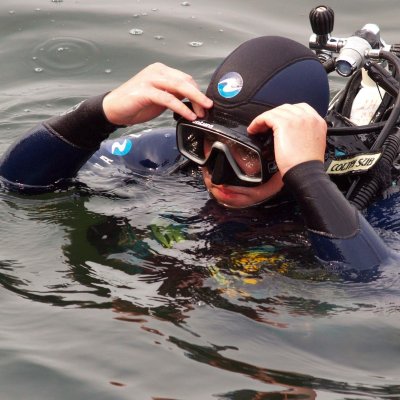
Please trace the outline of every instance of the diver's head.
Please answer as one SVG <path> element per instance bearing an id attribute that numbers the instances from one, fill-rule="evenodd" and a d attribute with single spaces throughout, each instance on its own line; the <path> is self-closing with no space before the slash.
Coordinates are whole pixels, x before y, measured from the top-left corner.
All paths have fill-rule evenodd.
<path id="1" fill-rule="evenodd" d="M 241 45 L 226 58 L 213 74 L 206 95 L 213 100 L 214 105 L 204 118 L 191 122 L 183 120 L 178 121 L 177 128 L 178 147 L 182 154 L 201 166 L 206 187 L 217 201 L 230 207 L 247 207 L 262 202 L 278 193 L 283 188 L 283 182 L 275 164 L 272 132 L 250 137 L 247 133 L 247 127 L 254 118 L 266 111 L 283 104 L 309 103 L 322 117 L 326 115 L 329 99 L 329 89 L 327 75 L 318 58 L 306 47 L 290 39 L 274 36 L 266 36 L 249 40 Z"/>

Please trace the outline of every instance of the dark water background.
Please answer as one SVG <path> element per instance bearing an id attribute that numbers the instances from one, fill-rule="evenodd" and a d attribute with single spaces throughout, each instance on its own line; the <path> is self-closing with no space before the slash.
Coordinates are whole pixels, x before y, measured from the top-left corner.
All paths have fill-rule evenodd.
<path id="1" fill-rule="evenodd" d="M 237 400 L 289 398 L 348 399 L 400 399 L 400 299 L 400 283 L 396 266 L 389 267 L 382 278 L 369 284 L 345 284 L 313 274 L 313 263 L 303 231 L 268 230 L 267 252 L 215 240 L 219 222 L 226 217 L 209 205 L 201 184 L 189 177 L 138 180 L 117 185 L 118 177 L 85 178 L 92 188 L 31 197 L 0 193 L 0 400 L 129 399 L 233 399 Z M 214 68 L 229 52 L 246 39 L 265 34 L 286 35 L 307 45 L 310 32 L 307 13 L 318 4 L 312 1 L 230 0 L 191 0 L 187 2 L 168 0 L 96 0 L 76 1 L 2 0 L 0 7 L 0 113 L 0 152 L 4 151 L 12 141 L 35 124 L 89 96 L 110 90 L 148 64 L 158 60 L 192 74 L 204 90 Z M 330 1 L 329 5 L 336 11 L 335 36 L 347 36 L 370 21 L 378 24 L 387 43 L 400 42 L 398 1 Z M 177 241 L 172 248 L 162 246 L 154 231 L 165 232 L 175 228 Z M 171 115 L 167 113 L 144 127 L 172 126 Z M 269 225 L 258 215 L 242 215 L 243 219 L 265 229 Z M 398 234 L 381 232 L 393 248 L 400 249 Z M 331 77 L 332 93 L 343 85 L 342 79 Z M 131 29 L 141 29 L 143 34 L 131 35 Z"/>

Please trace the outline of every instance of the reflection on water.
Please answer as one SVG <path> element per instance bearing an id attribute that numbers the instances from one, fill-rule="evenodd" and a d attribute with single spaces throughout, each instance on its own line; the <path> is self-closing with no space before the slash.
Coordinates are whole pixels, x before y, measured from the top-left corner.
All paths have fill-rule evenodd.
<path id="1" fill-rule="evenodd" d="M 1 239 L 0 276 L 2 309 L 0 382 L 3 398 L 77 399 L 227 399 L 324 398 L 329 399 L 398 398 L 400 390 L 398 355 L 399 276 L 396 265 L 388 265 L 380 279 L 366 283 L 343 283 L 334 272 L 324 270 L 315 262 L 301 224 L 295 216 L 279 226 L 275 223 L 277 210 L 224 211 L 209 200 L 196 174 L 161 179 L 133 177 L 129 182 L 118 183 L 118 176 L 106 177 L 80 176 L 85 184 L 64 192 L 30 197 L 4 193 L 0 194 Z M 5 0 L 0 6 L 2 42 L 0 49 L 3 65 L 0 109 L 2 113 L 0 149 L 5 150 L 12 140 L 34 124 L 92 95 L 108 90 L 150 62 L 161 61 L 191 73 L 204 89 L 214 68 L 229 51 L 242 41 L 260 34 L 283 34 L 306 43 L 310 32 L 306 15 L 315 4 L 307 0 L 296 4 L 254 1 L 185 2 L 135 1 L 32 2 Z M 354 2 L 345 5 L 335 0 L 331 5 L 337 13 L 337 34 L 348 34 L 368 22 L 378 22 L 387 41 L 396 42 L 397 32 L 396 2 Z M 171 125 L 171 116 L 167 113 L 145 127 Z M 393 248 L 399 249 L 397 234 L 382 231 L 382 235 Z M 332 79 L 333 92 L 343 84 L 337 77 Z"/>

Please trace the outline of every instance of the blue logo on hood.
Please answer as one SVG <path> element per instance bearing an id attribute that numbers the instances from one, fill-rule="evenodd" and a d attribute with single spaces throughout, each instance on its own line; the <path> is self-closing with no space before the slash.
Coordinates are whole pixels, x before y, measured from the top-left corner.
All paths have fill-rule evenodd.
<path id="1" fill-rule="evenodd" d="M 220 80 L 218 84 L 218 91 L 221 96 L 225 98 L 232 98 L 239 94 L 242 89 L 243 85 L 243 78 L 239 73 L 235 72 L 229 72 L 223 76 Z"/>

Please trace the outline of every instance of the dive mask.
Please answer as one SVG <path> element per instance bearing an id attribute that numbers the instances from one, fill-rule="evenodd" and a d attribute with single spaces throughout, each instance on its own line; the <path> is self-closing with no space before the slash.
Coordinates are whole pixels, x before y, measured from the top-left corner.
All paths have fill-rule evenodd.
<path id="1" fill-rule="evenodd" d="M 211 176 L 212 183 L 218 185 L 223 184 L 227 185 L 253 187 L 268 181 L 278 170 L 275 161 L 272 132 L 249 136 L 247 132 L 247 127 L 238 123 L 230 121 L 224 121 L 224 125 L 211 121 L 198 119 L 192 122 L 180 118 L 177 123 L 177 145 L 180 153 L 198 165 L 207 168 Z"/>

